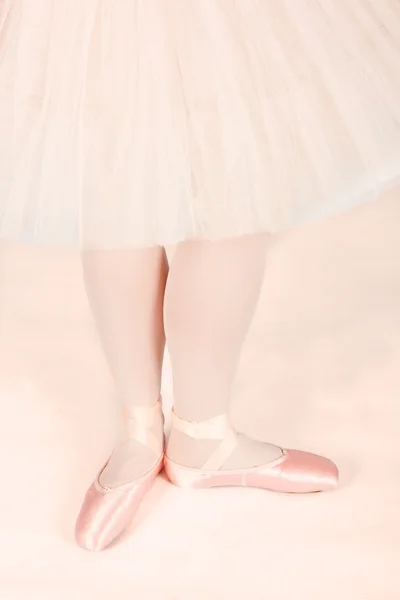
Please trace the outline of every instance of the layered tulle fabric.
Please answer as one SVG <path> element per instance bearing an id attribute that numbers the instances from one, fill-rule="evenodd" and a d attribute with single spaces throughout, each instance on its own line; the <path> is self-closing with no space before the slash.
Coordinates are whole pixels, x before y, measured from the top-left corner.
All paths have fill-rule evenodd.
<path id="1" fill-rule="evenodd" d="M 78 245 L 84 247 L 121 247 L 172 243 L 189 238 L 222 238 L 261 230 L 276 231 L 307 220 L 328 216 L 355 205 L 400 180 L 400 5 L 398 0 L 66 0 L 0 0 L 0 237 L 28 242 Z"/>

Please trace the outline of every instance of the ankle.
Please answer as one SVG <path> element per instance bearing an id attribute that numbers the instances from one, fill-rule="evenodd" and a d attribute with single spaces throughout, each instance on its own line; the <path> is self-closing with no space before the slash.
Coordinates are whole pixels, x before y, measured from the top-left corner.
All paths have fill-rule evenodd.
<path id="1" fill-rule="evenodd" d="M 201 399 L 195 400 L 191 399 L 191 403 L 185 402 L 174 402 L 174 406 L 173 411 L 176 416 L 183 421 L 190 423 L 203 423 L 224 415 L 229 415 L 229 411 L 228 409 L 229 403 L 216 402 L 215 406 L 210 404 L 209 402 L 204 405 L 201 401 Z"/>
<path id="2" fill-rule="evenodd" d="M 221 442 L 219 440 L 195 439 L 172 427 L 169 437 L 166 452 L 168 459 L 183 466 L 194 468 L 201 468 L 208 459 L 217 449 Z"/>

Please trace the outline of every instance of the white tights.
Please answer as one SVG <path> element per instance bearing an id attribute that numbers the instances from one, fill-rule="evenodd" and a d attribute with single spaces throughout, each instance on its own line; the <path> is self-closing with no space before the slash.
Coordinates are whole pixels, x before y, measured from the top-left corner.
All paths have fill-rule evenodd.
<path id="1" fill-rule="evenodd" d="M 257 304 L 263 279 L 268 238 L 265 233 L 221 241 L 187 241 L 178 246 L 169 271 L 165 251 L 160 248 L 84 252 L 82 258 L 86 290 L 115 385 L 118 400 L 127 406 L 153 406 L 160 395 L 162 362 L 165 342 L 164 320 L 173 373 L 175 410 L 178 416 L 189 421 L 202 421 L 228 412 L 236 373 L 243 344 Z M 125 438 L 117 447 L 102 477 L 103 485 L 117 485 L 145 473 L 154 458 L 141 443 Z M 195 441 L 178 432 L 172 431 L 168 451 L 170 459 L 196 468 L 203 464 L 218 442 Z M 240 468 L 274 460 L 280 453 L 278 448 L 240 436 L 240 443 L 225 468 Z"/>

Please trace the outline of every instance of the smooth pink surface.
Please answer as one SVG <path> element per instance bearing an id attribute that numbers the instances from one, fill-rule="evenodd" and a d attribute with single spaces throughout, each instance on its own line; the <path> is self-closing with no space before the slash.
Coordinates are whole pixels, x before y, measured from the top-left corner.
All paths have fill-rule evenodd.
<path id="1" fill-rule="evenodd" d="M 112 450 L 114 412 L 109 384 L 84 297 L 77 257 L 67 253 L 2 246 L 0 258 L 0 428 L 0 600 L 240 600 L 399 600 L 400 530 L 400 367 L 400 199 L 392 198 L 327 224 L 298 230 L 277 238 L 271 247 L 265 289 L 245 353 L 235 401 L 235 422 L 247 431 L 283 446 L 302 448 L 331 457 L 341 468 L 341 486 L 336 492 L 303 496 L 272 494 L 262 490 L 222 489 L 193 491 L 177 489 L 159 476 L 121 542 L 100 554 L 81 551 L 74 542 L 74 525 L 85 491 Z M 171 376 L 167 363 L 163 393 L 167 404 L 171 403 Z"/>
<path id="2" fill-rule="evenodd" d="M 97 477 L 86 493 L 75 527 L 75 539 L 79 546 L 90 551 L 98 551 L 103 550 L 117 538 L 131 523 L 145 495 L 153 485 L 155 479 L 162 467 L 162 459 L 156 467 L 145 476 L 134 482 L 108 490 L 101 488 Z"/>
<path id="3" fill-rule="evenodd" d="M 271 491 L 289 493 L 305 493 L 329 491 L 337 487 L 339 474 L 336 465 L 327 458 L 307 452 L 295 450 L 285 450 L 284 455 L 278 460 L 268 464 L 248 469 L 237 471 L 226 471 L 215 472 L 190 469 L 165 459 L 165 469 L 170 481 L 179 486 L 185 488 L 202 489 L 216 487 L 233 486 L 265 489 Z"/>

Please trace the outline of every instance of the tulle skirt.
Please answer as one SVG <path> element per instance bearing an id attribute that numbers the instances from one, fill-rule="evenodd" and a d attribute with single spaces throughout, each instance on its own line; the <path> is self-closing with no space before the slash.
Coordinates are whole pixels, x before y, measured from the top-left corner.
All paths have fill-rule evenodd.
<path id="1" fill-rule="evenodd" d="M 400 182 L 400 0 L 0 0 L 0 238 L 24 242 L 102 248 L 166 245 L 188 239 L 215 239 L 265 231 L 275 232 L 306 221 L 327 217 L 354 206 Z"/>

